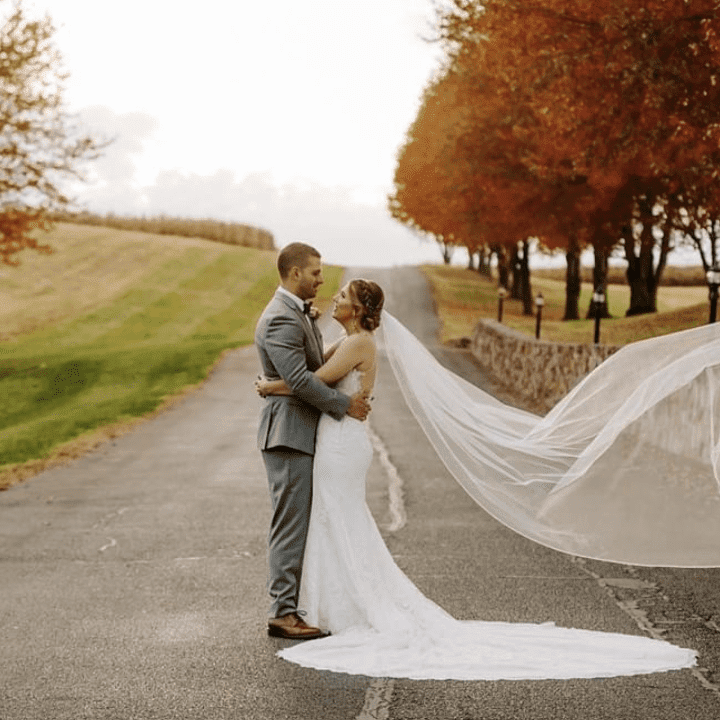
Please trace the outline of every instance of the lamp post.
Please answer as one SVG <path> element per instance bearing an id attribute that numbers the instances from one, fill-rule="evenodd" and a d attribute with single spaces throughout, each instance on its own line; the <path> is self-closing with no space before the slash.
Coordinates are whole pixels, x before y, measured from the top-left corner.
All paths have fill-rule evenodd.
<path id="1" fill-rule="evenodd" d="M 600 334 L 600 321 L 601 309 L 605 302 L 605 294 L 602 286 L 598 286 L 593 293 L 594 315 L 595 320 L 594 329 L 594 343 L 598 345 Z"/>
<path id="2" fill-rule="evenodd" d="M 540 329 L 541 325 L 542 309 L 544 305 L 544 299 L 542 293 L 538 293 L 535 299 L 536 311 L 536 328 L 535 335 L 536 339 L 540 339 Z"/>
<path id="3" fill-rule="evenodd" d="M 718 291 L 720 284 L 720 268 L 716 264 L 706 272 L 706 277 L 709 287 L 710 312 L 709 323 L 713 323 L 716 321 L 717 313 Z"/>
<path id="4" fill-rule="evenodd" d="M 507 289 L 503 286 L 498 287 L 498 323 L 502 323 L 503 311 L 503 306 L 504 300 L 507 295 Z"/>

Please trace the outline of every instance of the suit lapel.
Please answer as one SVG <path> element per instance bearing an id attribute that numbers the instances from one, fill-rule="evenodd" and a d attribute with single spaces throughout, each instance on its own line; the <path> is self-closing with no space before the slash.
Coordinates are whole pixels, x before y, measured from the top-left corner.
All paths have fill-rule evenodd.
<path id="1" fill-rule="evenodd" d="M 316 321 L 311 319 L 309 320 L 317 346 L 321 365 L 324 363 L 324 349 L 323 345 L 322 336 Z"/>
<path id="2" fill-rule="evenodd" d="M 312 338 L 317 353 L 317 357 L 319 365 L 322 365 L 324 360 L 324 355 L 322 343 L 319 337 L 319 332 L 314 322 L 301 311 L 299 311 L 306 330 L 309 329 L 311 338 Z"/>
<path id="3" fill-rule="evenodd" d="M 323 364 L 324 360 L 324 353 L 322 339 L 316 324 L 307 316 L 303 312 L 293 301 L 282 293 L 277 293 L 277 297 L 288 307 L 292 309 L 297 315 L 301 323 L 306 334 L 311 340 L 317 354 L 316 361 L 318 362 L 318 366 Z"/>

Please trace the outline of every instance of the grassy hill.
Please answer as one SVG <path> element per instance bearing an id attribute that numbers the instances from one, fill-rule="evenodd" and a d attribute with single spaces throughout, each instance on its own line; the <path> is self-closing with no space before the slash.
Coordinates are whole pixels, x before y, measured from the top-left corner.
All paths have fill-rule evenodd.
<path id="1" fill-rule="evenodd" d="M 277 285 L 274 252 L 224 245 L 205 240 L 60 223 L 45 239 L 56 250 L 52 255 L 22 254 L 20 267 L 0 267 L 0 423 L 0 488 L 59 460 L 79 453 L 162 406 L 165 401 L 201 381 L 224 350 L 251 343 L 256 319 Z M 327 302 L 340 280 L 341 268 L 327 268 L 319 304 Z"/>

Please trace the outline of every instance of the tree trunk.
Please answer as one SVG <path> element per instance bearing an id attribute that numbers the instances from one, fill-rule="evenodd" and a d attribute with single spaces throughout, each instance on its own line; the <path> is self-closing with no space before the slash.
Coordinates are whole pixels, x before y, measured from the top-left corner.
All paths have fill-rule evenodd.
<path id="1" fill-rule="evenodd" d="M 439 246 L 440 244 L 444 264 L 449 265 L 451 261 L 453 250 L 453 246 L 448 244 L 443 241 L 439 240 Z"/>
<path id="2" fill-rule="evenodd" d="M 593 243 L 594 257 L 595 261 L 593 271 L 593 292 L 601 287 L 604 294 L 604 301 L 601 303 L 595 303 L 594 299 L 591 297 L 586 318 L 591 319 L 598 317 L 598 312 L 600 318 L 610 318 L 607 299 L 608 294 L 607 291 L 608 245 L 602 238 L 597 238 Z"/>
<path id="3" fill-rule="evenodd" d="M 626 241 L 626 256 L 628 260 L 626 275 L 630 289 L 630 305 L 626 313 L 627 317 L 647 313 L 653 313 L 657 311 L 656 300 L 656 287 L 654 283 L 653 258 L 652 252 L 655 242 L 652 232 L 652 228 L 644 225 L 640 241 L 639 255 L 635 254 L 635 240 Z"/>
<path id="4" fill-rule="evenodd" d="M 626 313 L 627 316 L 657 312 L 657 289 L 667 261 L 667 256 L 670 250 L 670 236 L 671 228 L 667 222 L 663 228 L 663 236 L 660 243 L 657 267 L 655 267 L 653 251 L 658 244 L 652 231 L 657 222 L 653 214 L 654 196 L 642 196 L 637 200 L 642 224 L 642 230 L 639 242 L 639 251 L 636 256 L 636 242 L 631 231 L 625 233 L 624 242 L 628 266 L 626 274 L 630 290 L 630 305 Z"/>
<path id="5" fill-rule="evenodd" d="M 634 268 L 628 267 L 627 274 L 628 282 L 630 289 L 630 306 L 626 312 L 626 316 L 630 316 L 656 312 L 656 306 L 655 297 L 648 284 L 646 263 L 641 262 L 638 258 L 633 264 Z"/>
<path id="6" fill-rule="evenodd" d="M 478 260 L 477 269 L 478 273 L 482 274 L 488 277 L 491 277 L 490 259 L 491 255 L 485 246 L 482 246 L 478 252 Z"/>
<path id="7" fill-rule="evenodd" d="M 530 281 L 529 256 L 529 242 L 524 240 L 522 246 L 523 249 L 520 269 L 521 279 L 521 290 L 523 306 L 523 315 L 533 316 L 534 312 L 534 306 Z"/>
<path id="8" fill-rule="evenodd" d="M 575 236 L 569 238 L 569 243 L 566 255 L 567 268 L 566 269 L 566 295 L 565 312 L 562 320 L 575 320 L 579 319 L 579 299 L 581 288 L 581 252 Z"/>
<path id="9" fill-rule="evenodd" d="M 468 249 L 468 262 L 467 269 L 470 270 L 474 270 L 476 269 L 475 262 L 475 253 L 474 253 Z"/>
<path id="10" fill-rule="evenodd" d="M 522 261 L 520 255 L 519 244 L 514 244 L 511 256 L 511 263 L 512 281 L 510 291 L 510 298 L 518 300 L 522 298 Z"/>
<path id="11" fill-rule="evenodd" d="M 498 285 L 507 289 L 509 278 L 508 259 L 506 250 L 503 246 L 497 245 L 492 248 L 492 252 L 494 252 L 497 258 L 498 280 Z"/>

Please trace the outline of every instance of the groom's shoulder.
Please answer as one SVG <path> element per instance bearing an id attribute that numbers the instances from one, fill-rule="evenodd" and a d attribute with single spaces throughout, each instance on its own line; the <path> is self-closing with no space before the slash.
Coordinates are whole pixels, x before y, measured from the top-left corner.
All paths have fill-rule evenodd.
<path id="1" fill-rule="evenodd" d="M 258 329 L 262 328 L 266 328 L 270 325 L 282 325 L 290 323 L 294 324 L 298 323 L 297 313 L 286 303 L 278 293 L 268 303 L 262 313 L 258 321 Z"/>
<path id="2" fill-rule="evenodd" d="M 296 315 L 288 302 L 286 302 L 280 294 L 276 293 L 266 306 L 262 315 L 267 318 L 280 317 L 296 318 Z"/>

